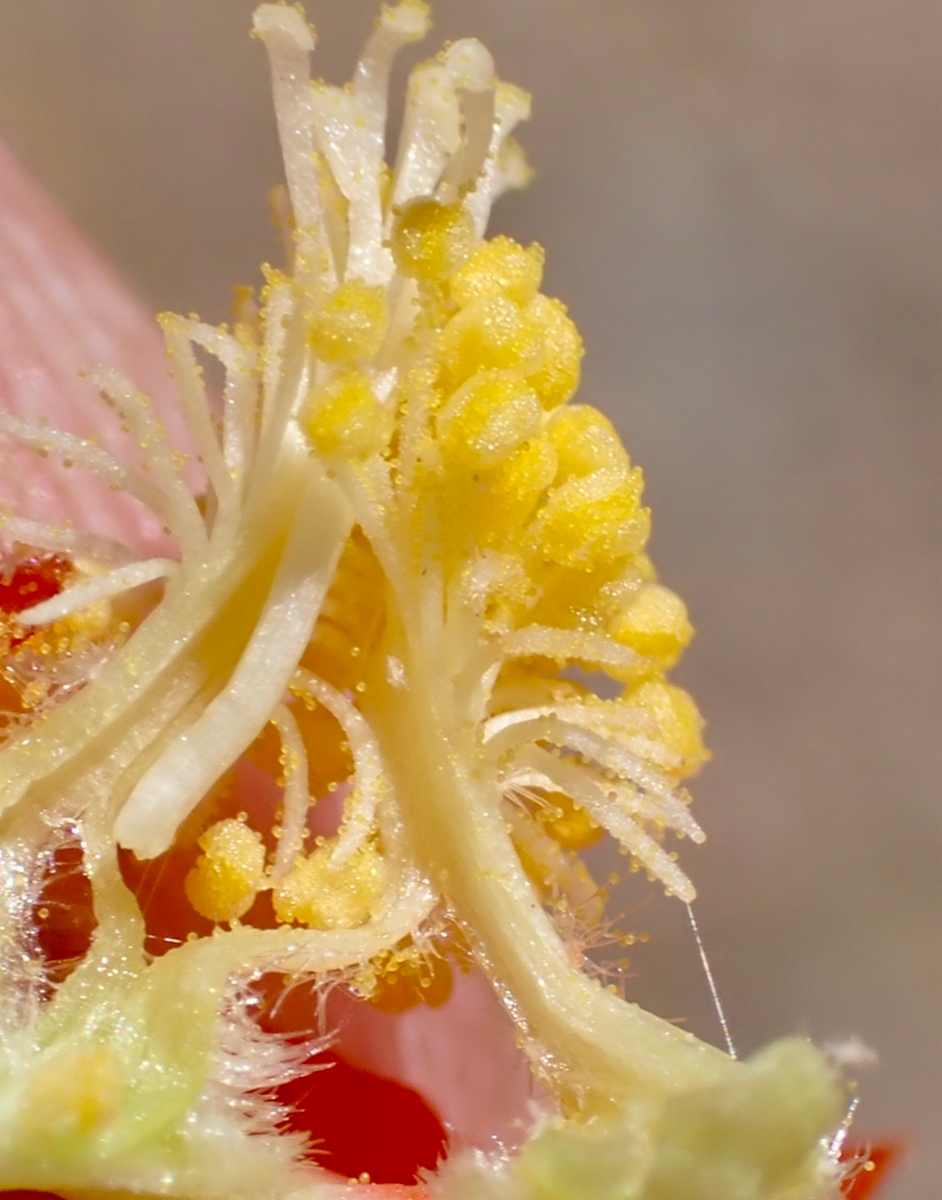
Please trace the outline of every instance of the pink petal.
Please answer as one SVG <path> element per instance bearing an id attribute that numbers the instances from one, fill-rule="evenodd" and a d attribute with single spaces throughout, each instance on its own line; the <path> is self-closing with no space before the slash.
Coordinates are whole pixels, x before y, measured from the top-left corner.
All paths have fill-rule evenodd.
<path id="1" fill-rule="evenodd" d="M 121 282 L 7 149 L 0 143 L 0 407 L 30 422 L 41 422 L 87 437 L 96 436 L 103 447 L 127 462 L 138 458 L 111 412 L 78 373 L 98 364 L 116 367 L 152 398 L 176 445 L 185 448 L 188 441 L 174 402 L 158 327 Z M 168 542 L 159 522 L 137 502 L 116 493 L 80 469 L 69 470 L 11 443 L 0 444 L 0 507 L 53 525 L 67 522 L 128 543 L 146 553 L 166 553 Z"/>
<path id="2" fill-rule="evenodd" d="M 443 1007 L 432 1009 L 422 1003 L 400 1014 L 385 1013 L 370 1004 L 355 1001 L 343 1004 L 330 1014 L 340 1027 L 339 1051 L 351 1063 L 415 1088 L 430 1104 L 452 1133 L 453 1147 L 514 1148 L 522 1142 L 532 1122 L 534 1105 L 548 1106 L 550 1100 L 534 1081 L 525 1058 L 516 1045 L 514 1028 L 489 982 L 479 970 L 464 974 L 456 969 L 453 994 Z"/>

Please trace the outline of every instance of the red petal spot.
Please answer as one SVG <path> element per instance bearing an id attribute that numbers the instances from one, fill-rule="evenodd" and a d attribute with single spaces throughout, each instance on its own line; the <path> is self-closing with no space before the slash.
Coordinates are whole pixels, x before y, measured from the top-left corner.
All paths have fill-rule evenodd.
<path id="1" fill-rule="evenodd" d="M 135 895 L 145 921 L 145 952 L 156 958 L 184 943 L 190 935 L 207 936 L 213 931 L 213 924 L 196 913 L 187 901 L 184 890 L 185 877 L 196 861 L 198 849 L 194 843 L 181 846 L 176 845 L 164 854 L 149 860 L 138 860 L 131 851 L 118 847 L 119 867 L 125 883 Z"/>
<path id="2" fill-rule="evenodd" d="M 875 1196 L 878 1189 L 903 1156 L 904 1148 L 901 1142 L 889 1142 L 874 1146 L 868 1151 L 866 1146 L 845 1148 L 841 1156 L 841 1162 L 861 1161 L 861 1165 L 851 1178 L 842 1186 L 842 1194 L 852 1200 L 865 1200 L 866 1197 Z"/>
<path id="3" fill-rule="evenodd" d="M 47 868 L 33 914 L 39 951 L 46 963 L 46 977 L 51 984 L 57 985 L 65 979 L 89 951 L 97 921 L 94 913 L 92 885 L 83 867 L 83 852 L 79 845 L 66 845 L 56 849 Z"/>
<path id="4" fill-rule="evenodd" d="M 57 1194 L 39 1191 L 27 1190 L 10 1190 L 8 1191 L 0 1191 L 0 1200 L 63 1200 Z"/>
<path id="5" fill-rule="evenodd" d="M 277 1100 L 292 1107 L 285 1129 L 309 1135 L 309 1159 L 350 1180 L 367 1175 L 372 1183 L 413 1184 L 420 1169 L 432 1170 L 445 1154 L 447 1139 L 443 1126 L 424 1099 L 412 1089 L 353 1066 L 329 1051 L 315 1059 L 325 1067 L 275 1090 Z"/>
<path id="6" fill-rule="evenodd" d="M 58 594 L 62 589 L 64 580 L 71 570 L 71 564 L 65 558 L 55 555 L 31 557 L 14 564 L 0 564 L 0 619 L 4 616 L 11 617 Z M 26 629 L 16 633 L 9 631 L 7 649 L 14 649 L 25 641 L 33 631 Z"/>
<path id="7" fill-rule="evenodd" d="M 309 1160 L 348 1179 L 357 1179 L 368 1174 L 372 1183 L 413 1185 L 420 1170 L 433 1170 L 447 1151 L 447 1134 L 436 1113 L 418 1092 L 387 1077 L 351 1064 L 331 1050 L 311 1058 L 311 1065 L 332 1064 L 274 1089 L 274 1098 L 291 1109 L 284 1129 L 306 1134 L 309 1140 Z M 252 985 L 260 1004 L 254 1016 L 261 1030 L 298 1042 L 317 1036 L 318 998 L 316 984 L 285 981 L 280 975 L 268 974 Z"/>
<path id="8" fill-rule="evenodd" d="M 11 566 L 0 566 L 0 614 L 13 616 L 58 594 L 62 589 L 64 580 L 71 570 L 71 564 L 64 558 L 54 555 L 41 557 L 30 557 Z M 10 638 L 13 646 L 25 638 Z"/>

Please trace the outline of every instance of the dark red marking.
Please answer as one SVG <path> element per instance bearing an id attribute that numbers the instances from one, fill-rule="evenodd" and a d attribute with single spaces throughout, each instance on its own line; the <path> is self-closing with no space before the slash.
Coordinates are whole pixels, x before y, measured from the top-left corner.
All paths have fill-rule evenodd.
<path id="1" fill-rule="evenodd" d="M 40 557 L 31 557 L 21 561 L 10 567 L 0 567 L 0 613 L 10 616 L 14 616 L 62 592 L 64 581 L 72 569 L 68 559 L 55 555 Z M 13 648 L 26 639 L 31 631 L 25 630 L 19 634 L 11 635 L 10 644 Z"/>
<path id="2" fill-rule="evenodd" d="M 420 1170 L 433 1170 L 447 1152 L 447 1134 L 436 1113 L 417 1091 L 348 1062 L 332 1049 L 310 1058 L 311 1065 L 331 1064 L 273 1090 L 273 1097 L 292 1110 L 283 1127 L 288 1131 L 305 1134 L 309 1140 L 307 1159 L 346 1178 L 357 1179 L 367 1173 L 373 1183 L 413 1185 Z M 292 983 L 279 975 L 269 973 L 252 985 L 259 1004 L 254 1017 L 262 1030 L 302 1044 L 317 1036 L 318 988 L 309 981 Z"/>
<path id="3" fill-rule="evenodd" d="M 846 1147 L 840 1159 L 845 1162 L 856 1161 L 866 1154 L 866 1162 L 872 1163 L 873 1167 L 869 1170 L 863 1162 L 859 1170 L 842 1187 L 842 1194 L 851 1200 L 864 1200 L 868 1197 L 876 1196 L 878 1190 L 904 1155 L 904 1148 L 901 1142 L 888 1142 L 871 1147 L 868 1154 L 866 1147 Z"/>
<path id="4" fill-rule="evenodd" d="M 135 895 L 145 921 L 145 951 L 153 957 L 160 957 L 186 941 L 189 935 L 206 936 L 213 931 L 213 923 L 197 914 L 185 897 L 184 882 L 187 874 L 194 865 L 199 852 L 194 842 L 183 846 L 175 846 L 165 853 L 153 859 L 140 861 L 130 850 L 118 849 L 119 866 L 125 883 Z"/>
<path id="5" fill-rule="evenodd" d="M 83 853 L 81 847 L 75 844 L 58 847 L 51 856 L 33 912 L 38 948 L 46 966 L 46 979 L 53 986 L 60 984 L 88 953 L 97 923 L 94 912 L 92 886 L 83 866 Z"/>
<path id="6" fill-rule="evenodd" d="M 308 1159 L 346 1178 L 355 1179 L 367 1174 L 372 1183 L 414 1184 L 420 1169 L 433 1170 L 446 1153 L 447 1137 L 442 1124 L 419 1092 L 351 1065 L 332 1052 L 325 1052 L 313 1060 L 324 1068 L 279 1087 L 274 1094 L 279 1101 L 292 1107 L 284 1128 L 309 1136 Z"/>
<path id="7" fill-rule="evenodd" d="M 40 1191 L 28 1190 L 10 1190 L 8 1191 L 0 1191 L 0 1200 L 62 1200 L 57 1194 Z"/>

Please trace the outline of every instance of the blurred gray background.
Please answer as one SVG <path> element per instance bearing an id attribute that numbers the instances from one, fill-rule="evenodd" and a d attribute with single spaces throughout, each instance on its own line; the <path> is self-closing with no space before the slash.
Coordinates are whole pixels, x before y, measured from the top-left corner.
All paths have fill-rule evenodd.
<path id="1" fill-rule="evenodd" d="M 711 840 L 683 857 L 700 890 L 699 919 L 736 1041 L 745 1052 L 789 1029 L 831 1040 L 858 1033 L 882 1058 L 862 1079 L 861 1130 L 907 1137 L 913 1153 L 886 1193 L 889 1200 L 929 1200 L 939 1194 L 942 1099 L 942 564 L 942 348 L 942 7 L 937 0 L 438 0 L 436 39 L 475 33 L 490 45 L 504 74 L 535 92 L 535 116 L 522 137 L 540 173 L 530 191 L 502 202 L 494 227 L 548 247 L 547 290 L 567 300 L 589 344 L 582 397 L 613 414 L 646 475 L 655 518 L 654 552 L 665 579 L 687 598 L 700 634 L 681 673 L 706 712 L 715 760 L 696 785 L 697 813 Z M 152 306 L 226 317 L 231 283 L 254 280 L 259 259 L 277 255 L 264 193 L 280 177 L 263 51 L 246 37 L 252 0 L 1 0 L 0 5 L 0 131 Z M 630 992 L 709 1037 L 717 1033 L 683 909 L 651 897 L 630 919 L 652 938 L 633 958 Z M 325 0 L 309 8 L 323 35 L 318 68 L 336 82 L 346 77 L 373 10 L 361 0 Z"/>

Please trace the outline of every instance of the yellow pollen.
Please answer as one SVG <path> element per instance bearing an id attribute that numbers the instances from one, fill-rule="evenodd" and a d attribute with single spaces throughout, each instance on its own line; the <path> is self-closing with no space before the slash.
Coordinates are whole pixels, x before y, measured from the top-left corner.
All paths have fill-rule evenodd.
<path id="1" fill-rule="evenodd" d="M 389 319 L 385 289 L 368 285 L 355 279 L 344 282 L 327 301 L 317 316 L 310 330 L 310 344 L 321 360 L 334 364 L 346 364 L 373 358 L 379 350 L 386 335 Z"/>
<path id="2" fill-rule="evenodd" d="M 264 876 L 265 850 L 260 835 L 241 820 L 225 819 L 210 827 L 200 838 L 198 843 L 203 853 L 185 879 L 186 895 L 196 911 L 207 919 L 218 922 L 230 922 L 243 916 L 251 907 Z"/>
<path id="3" fill-rule="evenodd" d="M 300 859 L 292 870 L 273 890 L 273 900 L 276 916 L 280 922 L 301 924 L 314 929 L 358 928 L 369 920 L 383 896 L 388 881 L 388 866 L 375 844 L 367 843 L 358 850 L 342 865 L 335 868 L 331 863 L 335 842 L 327 839 L 308 857 Z"/>
<path id="4" fill-rule="evenodd" d="M 432 199 L 420 198 L 408 204 L 398 213 L 392 236 L 392 248 L 398 269 L 405 276 L 426 281 L 441 281 L 456 271 L 466 260 L 471 252 L 475 239 L 473 222 L 462 204 L 443 205 Z"/>
<path id="5" fill-rule="evenodd" d="M 314 449 L 325 456 L 341 455 L 352 457 L 360 457 L 381 448 L 388 433 L 386 415 L 375 395 L 369 377 L 362 371 L 354 368 L 337 373 L 325 383 L 312 389 L 307 402 L 304 429 Z"/>

